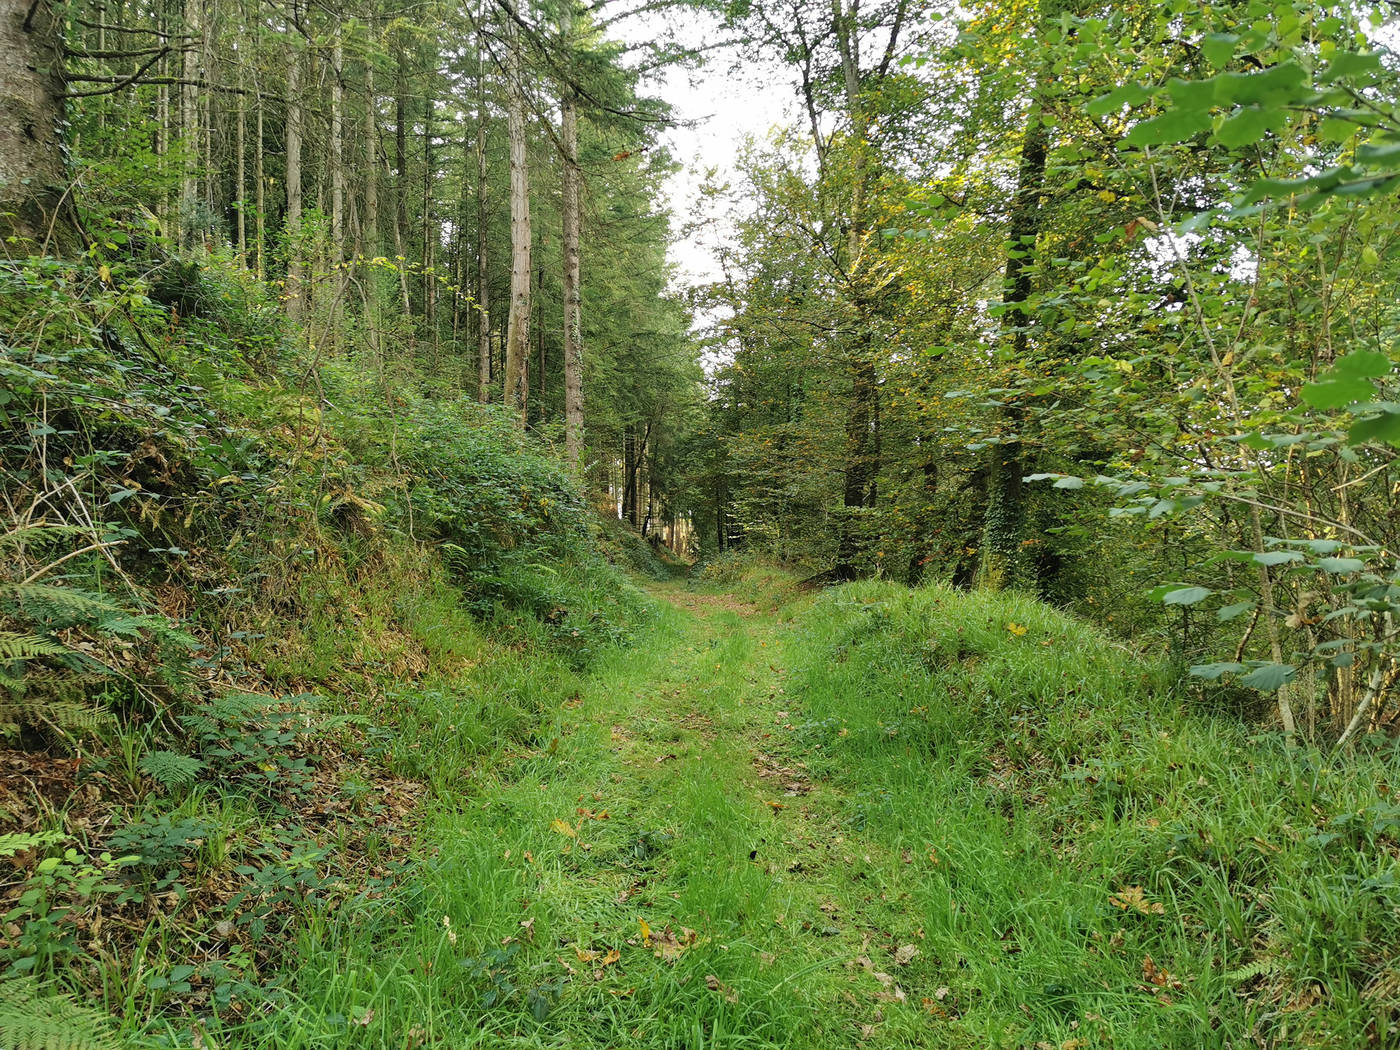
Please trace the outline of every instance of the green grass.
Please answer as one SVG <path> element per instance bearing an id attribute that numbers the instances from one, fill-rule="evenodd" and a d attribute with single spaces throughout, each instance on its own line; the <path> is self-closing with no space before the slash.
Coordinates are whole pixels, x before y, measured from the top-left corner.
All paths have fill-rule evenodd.
<path id="1" fill-rule="evenodd" d="M 307 919 L 277 980 L 204 1024 L 205 1036 L 224 1047 L 956 1047 L 1382 1046 L 1393 1040 L 1397 1003 L 1396 810 L 1386 801 L 1395 763 L 1381 753 L 1334 761 L 1184 705 L 1165 674 L 1083 625 L 1029 600 L 865 583 L 799 598 L 781 573 L 743 569 L 729 590 L 657 585 L 658 610 L 633 647 L 601 650 L 586 675 L 547 647 L 502 647 L 474 634 L 441 651 L 454 674 L 387 700 L 389 761 L 430 786 L 406 875 L 385 887 L 355 887 Z M 150 1044 L 190 1045 L 189 1020 L 128 1018 L 128 1031 Z M 683 943 L 664 958 L 666 930 Z"/>

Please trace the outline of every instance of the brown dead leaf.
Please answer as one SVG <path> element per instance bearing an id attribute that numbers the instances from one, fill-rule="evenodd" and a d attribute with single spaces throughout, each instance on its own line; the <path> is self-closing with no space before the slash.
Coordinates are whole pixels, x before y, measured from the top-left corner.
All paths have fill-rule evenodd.
<path id="1" fill-rule="evenodd" d="M 685 950 L 695 944 L 698 934 L 693 930 L 682 926 L 679 934 L 674 933 L 669 925 L 659 934 L 652 932 L 651 941 L 654 949 L 653 954 L 664 961 L 671 962 L 678 960 Z"/>
<path id="2" fill-rule="evenodd" d="M 897 965 L 903 966 L 907 965 L 920 954 L 919 949 L 913 945 L 906 945 L 898 948 L 894 954 L 894 960 Z"/>
<path id="3" fill-rule="evenodd" d="M 534 932 L 533 928 L 535 920 L 534 916 L 524 920 L 519 923 L 520 926 L 525 932 L 526 943 L 533 943 L 534 939 Z"/>
<path id="4" fill-rule="evenodd" d="M 1163 915 L 1165 911 L 1164 906 L 1159 902 L 1151 901 L 1147 899 L 1141 886 L 1124 886 L 1115 894 L 1109 895 L 1109 903 L 1118 908 L 1125 911 L 1132 910 L 1145 915 Z"/>
<path id="5" fill-rule="evenodd" d="M 738 1003 L 739 996 L 736 990 L 720 981 L 715 975 L 707 975 L 705 978 L 706 986 L 709 990 L 721 993 L 728 1002 L 733 1003 Z"/>

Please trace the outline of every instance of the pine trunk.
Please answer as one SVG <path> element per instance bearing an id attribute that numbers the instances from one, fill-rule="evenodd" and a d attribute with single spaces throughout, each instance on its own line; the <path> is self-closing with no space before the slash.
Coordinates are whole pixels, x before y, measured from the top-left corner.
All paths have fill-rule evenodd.
<path id="1" fill-rule="evenodd" d="M 508 22 L 507 66 L 508 118 L 512 258 L 510 311 L 508 319 L 503 401 L 525 424 L 528 399 L 528 360 L 530 344 L 531 226 L 528 175 L 526 152 L 525 95 L 519 32 L 514 23 Z"/>
<path id="2" fill-rule="evenodd" d="M 581 171 L 578 161 L 578 129 L 576 93 L 572 85 L 566 85 L 561 97 L 562 207 L 563 266 L 562 287 L 564 311 L 563 348 L 566 459 L 575 476 L 581 476 L 584 421 L 581 310 Z M 560 25 L 567 45 L 572 31 L 573 13 L 570 1 L 566 0 Z"/>

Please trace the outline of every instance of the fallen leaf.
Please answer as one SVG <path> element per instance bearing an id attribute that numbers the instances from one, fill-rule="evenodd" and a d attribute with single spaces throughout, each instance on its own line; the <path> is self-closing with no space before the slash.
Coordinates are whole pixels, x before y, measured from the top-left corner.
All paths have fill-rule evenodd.
<path id="1" fill-rule="evenodd" d="M 373 1020 L 375 1016 L 375 1010 L 371 1008 L 366 1010 L 364 1014 L 359 1018 L 354 1020 L 354 1024 L 363 1027 L 367 1027 Z"/>
<path id="2" fill-rule="evenodd" d="M 766 805 L 770 807 L 775 812 L 786 808 L 786 804 L 775 801 L 766 801 Z"/>
<path id="3" fill-rule="evenodd" d="M 906 945 L 898 948 L 894 954 L 894 960 L 897 965 L 903 966 L 907 965 L 920 954 L 918 948 L 913 945 Z"/>
<path id="4" fill-rule="evenodd" d="M 669 924 L 661 934 L 652 934 L 653 954 L 664 961 L 673 962 L 680 958 L 684 951 L 697 941 L 697 932 L 683 926 L 678 934 L 674 933 Z"/>
<path id="5" fill-rule="evenodd" d="M 577 838 L 577 832 L 572 825 L 562 819 L 556 818 L 550 823 L 550 830 L 558 834 L 573 838 Z"/>
<path id="6" fill-rule="evenodd" d="M 1109 903 L 1123 910 L 1133 910 L 1145 915 L 1163 915 L 1165 910 L 1163 905 L 1159 902 L 1154 902 L 1147 899 L 1141 886 L 1128 886 L 1120 888 L 1117 894 L 1110 895 Z"/>
<path id="7" fill-rule="evenodd" d="M 733 1003 L 738 1003 L 739 996 L 736 990 L 720 981 L 715 975 L 707 975 L 705 978 L 706 986 L 709 990 L 721 993 L 728 1002 Z"/>
<path id="8" fill-rule="evenodd" d="M 1007 622 L 1006 629 L 1014 636 L 1019 637 L 1024 636 L 1027 632 L 1027 627 L 1011 622 Z"/>
<path id="9" fill-rule="evenodd" d="M 644 947 L 651 947 L 651 941 L 652 935 L 650 926 L 645 919 L 639 917 L 638 922 Z"/>

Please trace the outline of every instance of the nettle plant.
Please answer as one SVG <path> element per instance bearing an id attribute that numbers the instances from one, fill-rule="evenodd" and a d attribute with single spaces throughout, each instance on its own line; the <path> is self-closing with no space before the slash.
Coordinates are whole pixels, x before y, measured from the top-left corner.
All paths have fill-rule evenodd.
<path id="1" fill-rule="evenodd" d="M 1219 658 L 1191 666 L 1191 675 L 1274 693 L 1286 734 L 1327 728 L 1344 744 L 1365 729 L 1400 676 L 1400 525 L 1391 509 L 1400 474 L 1400 378 L 1395 369 L 1400 320 L 1393 289 L 1400 280 L 1400 212 L 1393 192 L 1400 183 L 1400 111 L 1396 75 L 1355 25 L 1326 10 L 1255 5 L 1230 33 L 1200 30 L 1189 42 L 1207 76 L 1127 83 L 1084 107 L 1122 132 L 1117 163 L 1136 182 L 1145 211 L 1119 239 L 1146 234 L 1117 274 L 1101 265 L 1092 292 L 1100 311 L 1108 288 L 1152 318 L 1153 341 L 1110 346 L 1073 364 L 1080 390 L 1105 418 L 1117 412 L 1126 450 L 1094 474 L 1036 473 L 1025 479 L 1068 490 L 1098 489 L 1114 503 L 1110 513 L 1206 540 L 1211 553 L 1153 592 L 1165 605 L 1210 615 Z"/>

